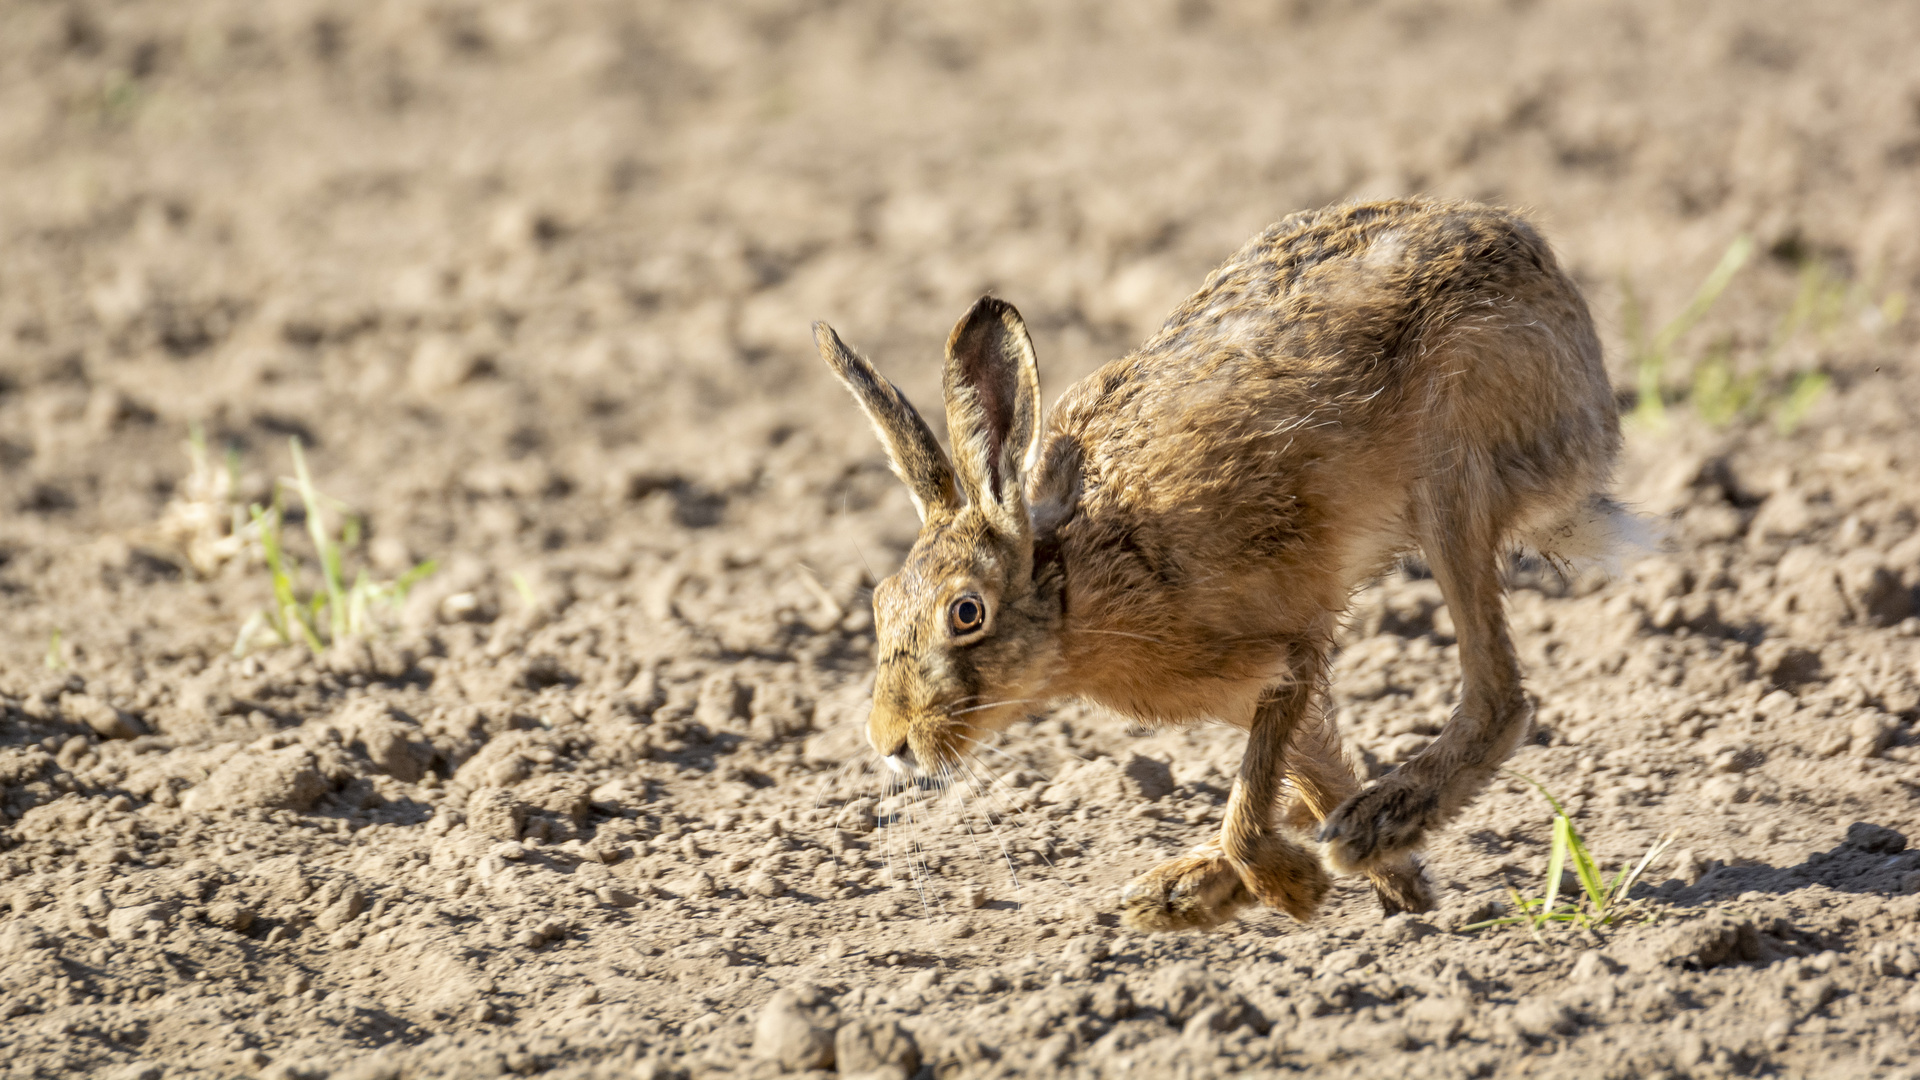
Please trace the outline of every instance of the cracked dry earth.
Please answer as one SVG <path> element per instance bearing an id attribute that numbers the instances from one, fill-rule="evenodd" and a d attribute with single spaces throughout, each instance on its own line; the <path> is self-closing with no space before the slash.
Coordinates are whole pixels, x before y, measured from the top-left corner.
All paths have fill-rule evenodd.
<path id="1" fill-rule="evenodd" d="M 1241 1070 L 1388 1077 L 1912 1076 L 1920 1072 L 1920 852 L 1913 851 L 1920 713 L 1920 330 L 1893 300 L 1920 290 L 1920 15 L 1891 1 L 1806 11 L 1790 3 L 1136 2 L 940 6 L 871 2 L 17 2 L 0 7 L 0 1072 L 37 1077 L 775 1076 L 1213 1076 Z M 1130 345 L 1247 234 L 1295 207 L 1419 191 L 1528 206 L 1590 295 L 1619 385 L 1631 388 L 1629 292 L 1654 326 L 1675 315 L 1737 234 L 1757 252 L 1673 358 L 1671 393 L 1714 355 L 1761 375 L 1752 408 L 1712 426 L 1684 401 L 1630 435 L 1620 490 L 1669 529 L 1668 546 L 1607 581 L 1516 570 L 1509 605 L 1538 715 L 1512 766 L 1556 792 L 1609 870 L 1671 834 L 1624 924 L 1596 931 L 1464 930 L 1542 883 L 1550 831 L 1545 803 L 1518 779 L 1498 783 L 1428 851 L 1439 909 L 1385 921 L 1351 881 L 1308 926 L 1260 911 L 1215 934 L 1136 936 L 1112 918 L 1121 884 L 1217 825 L 1242 740 L 1227 729 L 1143 732 L 1067 703 L 1012 728 L 956 792 L 889 793 L 860 740 L 872 640 L 868 590 L 912 542 L 915 517 L 856 412 L 810 351 L 808 321 L 827 317 L 928 406 L 946 327 L 988 287 L 1018 304 L 1035 330 L 1048 396 Z M 325 650 L 233 643 L 271 593 L 259 556 L 223 524 L 290 470 L 288 436 L 300 436 L 319 485 L 367 523 L 348 560 L 382 579 L 440 560 L 381 634 Z M 1355 758 L 1376 776 L 1419 750 L 1449 714 L 1458 674 L 1450 623 L 1433 584 L 1411 568 L 1355 599 L 1333 702 Z M 1798 371 L 1832 379 L 1801 417 L 1776 404 Z M 193 473 L 190 424 L 238 470 Z M 1838 282 L 1807 331 L 1807 282 Z"/>

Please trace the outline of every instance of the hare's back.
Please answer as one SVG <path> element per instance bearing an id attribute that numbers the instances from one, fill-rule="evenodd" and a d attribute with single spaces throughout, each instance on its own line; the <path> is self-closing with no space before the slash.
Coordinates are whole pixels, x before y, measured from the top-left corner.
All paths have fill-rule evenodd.
<path id="1" fill-rule="evenodd" d="M 1611 393 L 1585 303 L 1537 232 L 1511 213 L 1470 204 L 1409 200 L 1344 206 L 1290 215 L 1253 238 L 1216 270 L 1141 348 L 1095 373 L 1063 398 L 1048 426 L 1082 448 L 1089 482 L 1132 514 L 1176 513 L 1220 543 L 1269 547 L 1249 537 L 1314 531 L 1313 522 L 1397 513 L 1393 490 L 1451 468 L 1435 454 L 1526 464 L 1515 476 L 1514 513 L 1543 494 L 1596 485 L 1604 476 L 1619 438 Z"/>
<path id="2" fill-rule="evenodd" d="M 1140 350 L 1174 371 L 1204 355 L 1228 349 L 1275 370 L 1393 372 L 1397 362 L 1415 361 L 1437 333 L 1463 320 L 1483 318 L 1489 301 L 1539 299 L 1577 292 L 1560 271 L 1547 245 L 1529 225 L 1510 213 L 1474 204 L 1404 200 L 1342 206 L 1293 214 L 1256 235 L 1215 271 Z"/>
<path id="3" fill-rule="evenodd" d="M 1377 441 L 1397 416 L 1413 413 L 1424 424 L 1495 420 L 1493 430 L 1563 422 L 1576 415 L 1582 427 L 1612 423 L 1612 398 L 1586 305 L 1537 232 L 1511 213 L 1473 204 L 1404 199 L 1294 213 L 1259 233 L 1210 275 L 1139 350 L 1099 371 L 1061 403 L 1066 412 L 1116 432 L 1209 427 L 1231 444 L 1235 427 L 1256 436 L 1296 422 L 1306 429 L 1341 429 Z"/>

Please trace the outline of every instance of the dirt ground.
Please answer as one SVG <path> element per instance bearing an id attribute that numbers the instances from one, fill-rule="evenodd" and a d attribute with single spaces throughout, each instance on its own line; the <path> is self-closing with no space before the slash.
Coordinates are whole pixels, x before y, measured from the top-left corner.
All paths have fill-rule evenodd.
<path id="1" fill-rule="evenodd" d="M 13 0 L 0 10 L 0 1068 L 8 1077 L 766 1076 L 816 1065 L 867 1076 L 1207 1076 L 1263 1069 L 1374 1077 L 1920 1076 L 1920 851 L 1905 850 L 1920 802 L 1920 320 L 1901 306 L 1920 285 L 1920 9 L 1906 3 L 1243 0 L 951 4 L 786 0 L 599 2 Z M 986 289 L 1017 303 L 1035 331 L 1047 398 L 1137 341 L 1242 238 L 1297 207 L 1422 191 L 1525 207 L 1589 293 L 1626 406 L 1636 402 L 1632 343 L 1668 324 L 1741 234 L 1754 253 L 1668 363 L 1666 419 L 1632 426 L 1619 491 L 1668 526 L 1667 547 L 1608 580 L 1517 569 L 1509 606 L 1539 716 L 1513 767 L 1554 790 L 1609 870 L 1671 834 L 1624 923 L 1598 930 L 1462 929 L 1542 887 L 1550 831 L 1547 804 L 1520 780 L 1501 781 L 1427 853 L 1440 909 L 1386 920 L 1351 880 L 1309 926 L 1264 910 L 1212 935 L 1136 936 L 1113 918 L 1121 884 L 1217 825 L 1241 739 L 1224 728 L 1146 733 L 1068 702 L 1007 732 L 968 791 L 889 793 L 861 739 L 873 641 L 868 591 L 911 544 L 916 518 L 863 421 L 810 349 L 808 322 L 826 317 L 927 407 L 947 328 Z M 365 521 L 347 562 L 383 581 L 437 559 L 382 632 L 313 653 L 241 631 L 273 598 L 258 543 L 228 534 L 235 507 L 269 500 L 298 436 L 320 489 Z M 1452 707 L 1457 657 L 1437 588 L 1413 567 L 1357 598 L 1334 689 L 1351 751 L 1376 775 L 1423 747 Z M 312 590 L 312 550 L 297 514 L 285 531 Z M 192 424 L 213 456 L 194 473 Z"/>

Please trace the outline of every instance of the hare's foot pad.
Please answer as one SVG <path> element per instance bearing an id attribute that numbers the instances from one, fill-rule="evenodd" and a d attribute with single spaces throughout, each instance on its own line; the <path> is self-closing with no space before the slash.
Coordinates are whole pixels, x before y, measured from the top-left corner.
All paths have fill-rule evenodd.
<path id="1" fill-rule="evenodd" d="M 1421 842 L 1435 808 L 1433 794 L 1409 789 L 1390 777 L 1346 801 L 1327 816 L 1317 837 L 1323 843 L 1326 863 L 1339 873 L 1369 872 L 1405 856 Z"/>
<path id="2" fill-rule="evenodd" d="M 1122 894 L 1122 923 L 1131 929 L 1148 932 L 1209 930 L 1231 919 L 1239 909 L 1253 902 L 1254 898 L 1220 848 L 1210 845 L 1162 863 L 1129 883 Z"/>

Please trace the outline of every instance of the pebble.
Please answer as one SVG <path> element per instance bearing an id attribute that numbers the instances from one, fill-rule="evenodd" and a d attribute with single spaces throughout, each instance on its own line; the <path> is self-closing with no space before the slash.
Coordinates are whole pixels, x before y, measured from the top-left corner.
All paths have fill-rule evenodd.
<path id="1" fill-rule="evenodd" d="M 248 907 L 229 901 L 219 901 L 208 906 L 204 913 L 205 921 L 214 926 L 237 932 L 245 931 L 253 922 L 254 912 Z"/>
<path id="2" fill-rule="evenodd" d="M 1621 966 L 1603 953 L 1596 950 L 1588 950 L 1581 953 L 1574 965 L 1570 975 L 1570 981 L 1576 985 L 1606 978 L 1621 971 Z"/>
<path id="3" fill-rule="evenodd" d="M 156 934 L 165 928 L 168 913 L 165 905 L 160 903 L 149 904 L 115 909 L 107 916 L 107 931 L 110 938 L 123 941 Z"/>
<path id="4" fill-rule="evenodd" d="M 838 1010 L 819 987 L 806 982 L 778 990 L 763 1008 L 756 1023 L 753 1052 L 756 1057 L 772 1061 L 788 1071 L 828 1068 L 835 1062 L 835 1037 L 838 1026 Z"/>
<path id="5" fill-rule="evenodd" d="M 1372 954 L 1362 949 L 1350 948 L 1337 950 L 1328 954 L 1323 960 L 1320 971 L 1321 976 L 1338 976 L 1363 967 L 1372 962 L 1373 958 Z"/>
<path id="6" fill-rule="evenodd" d="M 747 878 L 745 890 L 749 895 L 767 899 L 772 899 L 783 895 L 786 890 L 786 885 L 781 879 L 764 871 L 757 871 Z"/>

